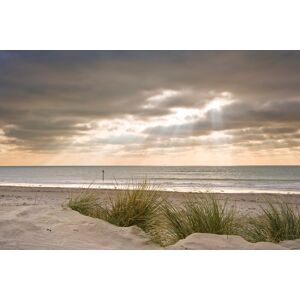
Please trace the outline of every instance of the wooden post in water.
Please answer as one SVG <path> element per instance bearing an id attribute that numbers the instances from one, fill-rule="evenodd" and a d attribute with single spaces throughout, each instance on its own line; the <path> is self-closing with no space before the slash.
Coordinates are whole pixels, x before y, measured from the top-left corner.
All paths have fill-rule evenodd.
<path id="1" fill-rule="evenodd" d="M 102 179 L 104 182 L 104 170 L 102 170 Z"/>

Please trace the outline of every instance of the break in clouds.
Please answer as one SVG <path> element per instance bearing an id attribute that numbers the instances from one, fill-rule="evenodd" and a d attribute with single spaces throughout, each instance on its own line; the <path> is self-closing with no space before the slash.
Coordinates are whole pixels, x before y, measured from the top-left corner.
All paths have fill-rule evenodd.
<path id="1" fill-rule="evenodd" d="M 16 150 L 33 153 L 57 153 L 61 151 L 93 153 L 102 153 L 106 151 L 115 156 L 137 156 L 143 153 L 154 154 L 163 152 L 180 155 L 188 151 L 200 150 L 205 151 L 232 151 L 238 153 L 249 151 L 256 155 L 265 151 L 275 155 L 277 152 L 296 155 L 300 153 L 300 51 L 23 51 L 0 51 L 0 140 L 2 153 Z"/>

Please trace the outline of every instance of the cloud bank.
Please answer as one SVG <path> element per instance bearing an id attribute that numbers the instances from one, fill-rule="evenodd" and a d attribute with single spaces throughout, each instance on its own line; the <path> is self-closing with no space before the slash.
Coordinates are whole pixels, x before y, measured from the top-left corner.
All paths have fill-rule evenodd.
<path id="1" fill-rule="evenodd" d="M 77 153 L 83 152 L 103 153 L 110 152 L 113 157 L 133 156 L 137 158 L 145 152 L 148 156 L 164 153 L 183 155 L 187 151 L 230 151 L 236 153 L 243 151 L 257 155 L 266 151 L 297 157 L 300 151 L 300 51 L 0 51 L 0 141 L 3 151 L 19 151 L 32 154 L 45 153 L 54 155 L 62 151 Z"/>

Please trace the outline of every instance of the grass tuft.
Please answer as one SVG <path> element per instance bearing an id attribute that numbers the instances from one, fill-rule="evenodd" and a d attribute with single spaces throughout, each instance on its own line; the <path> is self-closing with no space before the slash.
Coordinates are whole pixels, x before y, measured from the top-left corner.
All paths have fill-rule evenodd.
<path id="1" fill-rule="evenodd" d="M 236 216 L 235 210 L 227 208 L 226 201 L 223 205 L 210 194 L 199 194 L 201 195 L 196 195 L 189 199 L 183 204 L 183 208 L 177 208 L 170 204 L 165 205 L 163 210 L 167 225 L 165 226 L 167 229 L 165 233 L 166 237 L 164 243 L 171 244 L 179 240 L 184 238 L 193 233 L 233 234 L 237 232 L 238 222 Z"/>
<path id="2" fill-rule="evenodd" d="M 87 215 L 93 217 L 95 216 L 97 209 L 96 209 L 98 205 L 97 204 L 98 196 L 96 190 L 93 190 L 90 186 L 86 189 L 82 189 L 80 193 L 78 194 L 72 195 L 68 205 L 70 208 L 84 215 Z"/>
<path id="3" fill-rule="evenodd" d="M 127 190 L 117 190 L 116 198 L 108 196 L 109 200 L 109 203 L 105 205 L 97 201 L 97 193 L 87 191 L 87 193 L 76 197 L 69 202 L 69 207 L 81 213 L 92 217 L 99 218 L 121 227 L 127 227 L 135 225 L 139 227 L 146 232 L 149 233 L 153 240 L 157 240 L 155 228 L 157 227 L 160 221 L 161 212 L 161 205 L 165 200 L 165 194 L 153 185 L 144 180 L 143 182 L 129 185 Z"/>
<path id="4" fill-rule="evenodd" d="M 284 240 L 292 240 L 300 238 L 300 216 L 298 212 L 296 213 L 292 207 L 286 203 L 280 202 L 282 203 L 272 204 L 269 200 L 265 207 L 261 207 L 262 213 L 254 218 L 250 218 L 246 224 L 242 234 L 244 238 L 251 242 L 255 242 L 264 241 L 270 242 L 277 243 Z"/>
<path id="5" fill-rule="evenodd" d="M 130 189 L 127 189 L 122 191 L 118 191 L 116 199 L 110 199 L 111 205 L 104 208 L 105 214 L 100 217 L 117 226 L 126 227 L 136 225 L 146 232 L 150 232 L 156 225 L 161 213 L 160 207 L 164 199 L 163 192 L 158 190 L 152 185 L 146 182 L 138 183 Z"/>
<path id="6" fill-rule="evenodd" d="M 195 194 L 189 194 L 181 207 L 175 206 L 166 201 L 166 194 L 153 185 L 144 180 L 143 182 L 129 185 L 125 190 L 116 190 L 115 197 L 111 197 L 108 193 L 108 201 L 100 201 L 100 195 L 98 190 L 89 188 L 83 190 L 80 194 L 73 196 L 69 202 L 69 207 L 85 215 L 96 218 L 99 218 L 118 226 L 125 227 L 136 225 L 149 234 L 153 241 L 163 246 L 167 246 L 185 238 L 192 233 L 201 233 L 224 234 L 229 235 L 234 234 L 239 235 L 251 242 L 256 242 L 265 241 L 277 243 L 284 240 L 291 240 L 300 238 L 300 214 L 287 204 L 283 202 L 275 204 L 268 202 L 261 208 L 262 212 L 258 215 L 254 217 L 247 217 L 238 215 L 234 209 L 227 207 L 227 203 L 218 201 L 213 194 L 209 193 Z"/>

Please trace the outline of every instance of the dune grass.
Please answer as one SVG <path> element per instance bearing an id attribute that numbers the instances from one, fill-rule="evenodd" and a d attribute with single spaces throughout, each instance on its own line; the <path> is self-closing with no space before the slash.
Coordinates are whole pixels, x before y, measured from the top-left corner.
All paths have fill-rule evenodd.
<path id="1" fill-rule="evenodd" d="M 129 189 L 118 191 L 116 198 L 111 198 L 110 201 L 111 205 L 104 207 L 104 208 L 99 217 L 109 222 L 118 226 L 125 227 L 136 225 L 146 232 L 150 232 L 157 224 L 160 217 L 161 211 L 160 207 L 165 198 L 164 193 L 145 181 L 134 186 Z"/>
<path id="2" fill-rule="evenodd" d="M 84 194 L 79 195 L 70 200 L 69 207 L 79 212 L 92 217 L 99 218 L 121 227 L 127 227 L 135 225 L 139 227 L 146 232 L 149 233 L 152 239 L 156 240 L 156 230 L 154 230 L 160 222 L 162 210 L 161 209 L 161 205 L 165 200 L 165 196 L 163 192 L 158 189 L 155 185 L 151 184 L 145 180 L 140 183 L 133 183 L 124 190 L 117 190 L 116 197 L 112 197 L 108 195 L 108 204 L 103 204 L 98 201 L 97 192 L 93 191 L 88 191 Z"/>
<path id="3" fill-rule="evenodd" d="M 276 243 L 286 240 L 292 240 L 300 238 L 300 217 L 299 212 L 295 212 L 295 211 L 289 204 L 281 202 L 273 204 L 269 201 L 267 201 L 265 206 L 261 208 L 262 213 L 255 217 L 250 218 L 242 230 L 242 236 L 246 239 L 251 242 L 255 242 L 264 241 Z"/>
<path id="4" fill-rule="evenodd" d="M 145 181 L 139 183 L 128 185 L 127 189 L 121 190 L 117 189 L 114 198 L 108 194 L 104 204 L 99 197 L 99 190 L 88 188 L 70 199 L 69 207 L 85 215 L 101 219 L 121 227 L 137 226 L 149 234 L 152 240 L 162 246 L 166 246 L 175 243 L 193 233 L 210 233 L 214 234 L 239 235 L 251 242 L 267 241 L 277 243 L 284 240 L 291 240 L 300 238 L 300 214 L 292 207 L 284 202 L 272 203 L 268 200 L 261 208 L 261 212 L 255 217 L 240 216 L 233 208 L 227 206 L 227 202 L 219 202 L 212 193 L 188 194 L 186 199 L 181 206 L 172 205 L 166 198 L 166 194 L 156 186 Z"/>
<path id="5" fill-rule="evenodd" d="M 79 194 L 72 195 L 70 201 L 68 202 L 68 206 L 72 209 L 84 215 L 87 215 L 92 217 L 96 217 L 98 204 L 97 203 L 98 198 L 97 191 L 93 189 L 92 189 L 90 185 L 88 188 L 84 189 L 81 190 Z"/>
<path id="6" fill-rule="evenodd" d="M 166 221 L 166 227 L 164 243 L 171 244 L 179 240 L 184 238 L 193 233 L 233 234 L 237 233 L 238 219 L 235 210 L 227 207 L 227 203 L 222 204 L 217 200 L 216 200 L 212 194 L 191 195 L 184 203 L 182 208 L 178 208 L 170 204 L 166 204 L 163 209 L 164 216 Z"/>

